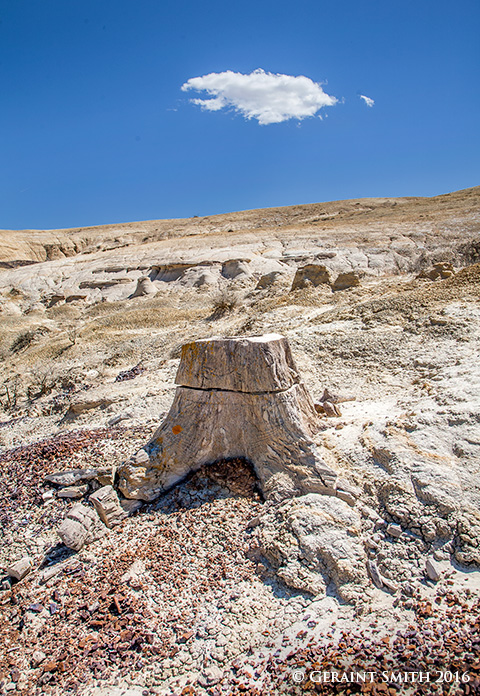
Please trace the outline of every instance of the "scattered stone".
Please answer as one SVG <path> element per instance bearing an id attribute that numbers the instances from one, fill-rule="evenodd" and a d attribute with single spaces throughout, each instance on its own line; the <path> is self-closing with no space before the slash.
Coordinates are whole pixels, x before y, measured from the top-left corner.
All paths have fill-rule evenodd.
<path id="1" fill-rule="evenodd" d="M 221 680 L 223 676 L 223 672 L 220 668 L 214 665 L 212 667 L 206 668 L 198 679 L 198 683 L 204 688 L 215 685 Z"/>
<path id="2" fill-rule="evenodd" d="M 394 593 L 396 592 L 398 588 L 397 584 L 393 582 L 381 574 L 380 577 L 383 587 L 387 589 L 389 592 Z"/>
<path id="3" fill-rule="evenodd" d="M 337 497 L 344 501 L 349 505 L 352 507 L 354 506 L 356 502 L 356 498 L 350 493 L 343 490 L 339 490 L 337 487 Z"/>
<path id="4" fill-rule="evenodd" d="M 77 469 L 79 470 L 68 470 L 47 475 L 45 478 L 45 482 L 50 483 L 56 486 L 66 487 L 67 486 L 71 486 L 78 482 L 82 480 L 82 475 L 85 474 L 85 470 Z"/>
<path id="5" fill-rule="evenodd" d="M 90 495 L 89 499 L 93 504 L 99 516 L 106 526 L 110 528 L 119 524 L 127 517 L 127 513 L 121 506 L 116 492 L 111 485 L 106 485 Z"/>
<path id="6" fill-rule="evenodd" d="M 57 494 L 57 497 L 61 498 L 65 498 L 78 499 L 83 497 L 88 491 L 88 484 L 78 486 L 71 486 L 60 489 Z"/>
<path id="7" fill-rule="evenodd" d="M 45 660 L 47 656 L 43 652 L 39 650 L 35 650 L 31 658 L 31 664 L 33 668 L 37 667 Z"/>
<path id="8" fill-rule="evenodd" d="M 58 534 L 65 546 L 78 552 L 84 545 L 92 542 L 102 537 L 106 532 L 105 528 L 95 511 L 79 503 L 73 506 L 60 526 L 58 530 Z"/>
<path id="9" fill-rule="evenodd" d="M 52 566 L 45 569 L 41 575 L 39 580 L 40 584 L 44 584 L 48 582 L 51 578 L 63 572 L 66 567 L 62 564 L 56 564 Z"/>
<path id="10" fill-rule="evenodd" d="M 440 570 L 438 568 L 435 562 L 428 558 L 425 563 L 425 571 L 428 578 L 433 582 L 438 582 L 441 576 Z"/>
<path id="11" fill-rule="evenodd" d="M 128 381 L 134 379 L 141 374 L 147 370 L 140 362 L 131 369 L 120 372 L 115 379 L 115 382 L 119 382 Z"/>
<path id="12" fill-rule="evenodd" d="M 374 584 L 377 588 L 382 589 L 383 587 L 383 581 L 381 576 L 378 570 L 378 568 L 374 560 L 367 560 L 367 569 L 370 576 Z"/>
<path id="13" fill-rule="evenodd" d="M 379 514 L 372 508 L 366 505 L 363 505 L 361 509 L 362 515 L 373 521 L 381 520 L 381 518 Z"/>
<path id="14" fill-rule="evenodd" d="M 362 493 L 360 488 L 342 478 L 337 478 L 337 491 L 342 491 L 348 493 L 355 498 L 360 498 Z"/>
<path id="15" fill-rule="evenodd" d="M 42 494 L 42 498 L 43 502 L 45 505 L 49 504 L 53 502 L 55 498 L 53 491 L 47 491 Z"/>
<path id="16" fill-rule="evenodd" d="M 91 469 L 81 469 L 67 470 L 50 474 L 45 477 L 45 482 L 49 483 L 55 486 L 62 487 L 67 487 L 74 486 L 82 481 L 89 481 L 96 480 L 103 485 L 113 485 L 116 472 L 116 466 L 108 466 Z"/>
<path id="17" fill-rule="evenodd" d="M 89 410 L 92 410 L 98 408 L 105 408 L 115 402 L 115 399 L 106 395 L 89 396 L 87 391 L 87 396 L 80 396 L 78 400 L 71 403 L 67 412 L 67 417 L 75 417 Z"/>
<path id="18" fill-rule="evenodd" d="M 27 611 L 30 611 L 34 613 L 40 613 L 44 610 L 44 606 L 42 604 L 38 603 L 33 603 L 27 607 Z"/>
<path id="19" fill-rule="evenodd" d="M 13 578 L 18 581 L 22 579 L 29 573 L 32 568 L 32 561 L 30 557 L 24 557 L 11 565 L 7 567 L 6 572 L 8 576 Z"/>
<path id="20" fill-rule="evenodd" d="M 257 516 L 248 521 L 246 527 L 246 529 L 252 529 L 256 527 L 260 524 L 260 518 L 261 517 Z"/>
<path id="21" fill-rule="evenodd" d="M 403 531 L 400 525 L 391 523 L 390 525 L 389 523 L 386 529 L 386 533 L 393 537 L 398 538 L 399 538 L 403 535 Z"/>
<path id="22" fill-rule="evenodd" d="M 120 414 L 112 418 L 108 421 L 108 425 L 111 426 L 117 425 L 119 423 L 124 420 L 130 419 L 134 416 L 130 413 L 123 413 L 125 414 Z"/>
<path id="23" fill-rule="evenodd" d="M 116 466 L 110 466 L 108 467 L 103 467 L 96 470 L 95 480 L 102 486 L 113 486 L 115 481 L 116 470 Z"/>
<path id="24" fill-rule="evenodd" d="M 449 559 L 449 554 L 445 552 L 446 551 L 440 549 L 436 549 L 433 554 L 435 560 L 438 561 L 444 561 Z"/>

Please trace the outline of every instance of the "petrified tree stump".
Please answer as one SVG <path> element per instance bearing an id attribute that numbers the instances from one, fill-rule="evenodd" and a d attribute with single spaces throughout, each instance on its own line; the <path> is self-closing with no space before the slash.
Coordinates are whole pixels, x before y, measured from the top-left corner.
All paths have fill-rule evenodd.
<path id="1" fill-rule="evenodd" d="M 276 334 L 250 338 L 215 338 L 196 341 L 183 346 L 180 364 L 175 381 L 178 385 L 173 403 L 167 416 L 150 441 L 119 469 L 120 488 L 126 497 L 150 501 L 201 466 L 221 459 L 245 458 L 253 464 L 265 496 L 277 500 L 310 492 L 335 495 L 336 474 L 323 461 L 312 437 L 320 426 L 320 420 L 305 386 L 301 381 L 286 338 Z"/>

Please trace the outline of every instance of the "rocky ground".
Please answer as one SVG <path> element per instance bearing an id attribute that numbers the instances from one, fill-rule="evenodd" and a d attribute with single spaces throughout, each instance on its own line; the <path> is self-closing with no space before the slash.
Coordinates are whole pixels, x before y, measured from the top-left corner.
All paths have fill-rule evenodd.
<path id="1" fill-rule="evenodd" d="M 163 221 L 69 231 L 17 233 L 5 237 L 0 282 L 0 403 L 1 565 L 5 570 L 0 599 L 3 627 L 0 654 L 0 690 L 6 693 L 102 695 L 280 693 L 480 693 L 478 594 L 480 583 L 479 385 L 480 287 L 479 188 L 435 198 L 349 201 L 175 221 Z M 172 402 L 181 344 L 193 338 L 271 333 L 286 334 L 305 383 L 317 402 L 326 388 L 353 399 L 336 404 L 339 413 L 323 417 L 316 439 L 326 462 L 350 485 L 350 496 L 327 509 L 324 496 L 306 496 L 286 502 L 282 510 L 263 501 L 253 469 L 243 460 L 207 466 L 153 503 L 146 504 L 76 554 L 61 544 L 56 529 L 73 503 L 44 477 L 57 471 L 118 466 L 149 439 Z M 19 582 L 7 576 L 7 566 L 28 555 L 33 569 Z M 374 677 L 349 683 L 317 678 L 323 675 L 374 673 Z M 78 486 L 83 504 L 97 484 L 92 479 Z M 430 674 L 428 682 L 409 676 L 418 672 Z"/>

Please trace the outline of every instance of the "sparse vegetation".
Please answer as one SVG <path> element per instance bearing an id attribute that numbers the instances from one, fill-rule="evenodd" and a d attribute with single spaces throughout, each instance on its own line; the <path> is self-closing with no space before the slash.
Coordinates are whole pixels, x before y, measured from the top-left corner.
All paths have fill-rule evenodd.
<path id="1" fill-rule="evenodd" d="M 33 373 L 32 380 L 27 389 L 27 398 L 32 401 L 44 395 L 51 393 L 57 385 L 59 375 L 54 372 L 53 367 L 48 367 Z"/>
<path id="2" fill-rule="evenodd" d="M 9 412 L 14 411 L 17 407 L 19 395 L 19 379 L 18 374 L 10 380 L 6 382 L 3 386 L 4 392 L 3 396 L 6 400 L 2 403 L 4 411 Z"/>
<path id="3" fill-rule="evenodd" d="M 240 298 L 238 294 L 229 290 L 221 290 L 214 298 L 212 304 L 212 312 L 209 319 L 213 320 L 217 320 L 223 317 L 227 314 L 234 311 L 240 304 Z"/>
<path id="4" fill-rule="evenodd" d="M 48 333 L 49 333 L 49 328 L 41 326 L 35 329 L 29 329 L 19 334 L 14 341 L 11 346 L 11 353 L 17 353 L 25 349 L 29 346 L 39 337 Z"/>

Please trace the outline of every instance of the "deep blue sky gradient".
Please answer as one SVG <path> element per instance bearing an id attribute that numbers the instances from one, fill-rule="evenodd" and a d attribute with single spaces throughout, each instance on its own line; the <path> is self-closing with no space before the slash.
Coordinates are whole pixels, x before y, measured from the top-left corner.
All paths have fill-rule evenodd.
<path id="1" fill-rule="evenodd" d="M 244 209 L 368 196 L 434 195 L 479 184 L 480 62 L 480 3 L 476 0 L 405 0 L 297 0 L 296 4 L 279 0 L 246 0 L 242 3 L 139 0 L 0 0 L 0 229 L 57 228 L 161 218 L 206 215 Z M 292 75 L 302 74 L 324 84 L 325 92 L 345 101 L 322 110 L 325 117 L 262 126 L 231 112 L 204 112 L 188 101 L 199 94 L 179 90 L 188 78 L 228 70 L 248 73 L 257 68 Z M 362 93 L 376 100 L 369 109 L 357 94 Z"/>

